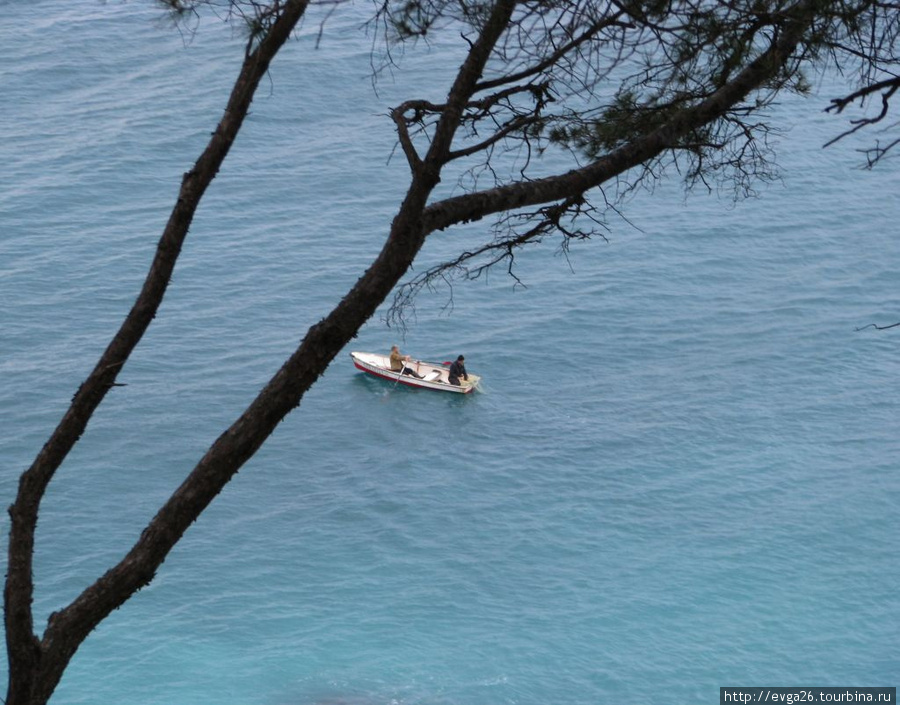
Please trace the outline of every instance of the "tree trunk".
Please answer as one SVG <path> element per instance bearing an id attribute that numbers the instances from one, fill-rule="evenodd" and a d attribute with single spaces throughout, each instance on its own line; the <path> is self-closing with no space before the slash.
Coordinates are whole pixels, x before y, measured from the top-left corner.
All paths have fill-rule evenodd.
<path id="1" fill-rule="evenodd" d="M 16 501 L 9 509 L 11 524 L 8 548 L 8 569 L 4 592 L 4 609 L 9 677 L 6 704 L 11 705 L 41 705 L 48 700 L 80 642 L 73 644 L 62 634 L 53 634 L 50 628 L 42 641 L 35 636 L 32 610 L 33 586 L 32 567 L 35 532 L 41 500 L 56 471 L 82 435 L 94 411 L 114 384 L 120 371 L 156 315 L 200 200 L 217 173 L 240 129 L 260 80 L 306 10 L 309 0 L 293 0 L 285 5 L 279 18 L 256 48 L 248 52 L 222 118 L 204 151 L 191 170 L 184 175 L 178 198 L 157 247 L 156 254 L 140 294 L 130 312 L 91 373 L 76 393 L 68 410 L 30 468 L 21 475 Z"/>

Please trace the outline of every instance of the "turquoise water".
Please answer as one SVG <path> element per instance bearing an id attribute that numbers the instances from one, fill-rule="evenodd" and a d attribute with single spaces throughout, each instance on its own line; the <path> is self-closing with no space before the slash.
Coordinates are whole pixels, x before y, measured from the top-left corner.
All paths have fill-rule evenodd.
<path id="1" fill-rule="evenodd" d="M 784 179 L 739 204 L 701 192 L 685 199 L 676 183 L 633 198 L 605 241 L 577 245 L 566 259 L 550 243 L 518 259 L 522 288 L 500 273 L 460 286 L 422 296 L 405 337 L 376 317 L 352 344 L 355 349 L 381 351 L 396 343 L 412 354 L 439 361 L 460 353 L 485 381 L 483 393 L 461 397 L 398 388 L 360 375 L 344 353 L 183 540 L 149 586 L 92 634 L 71 665 L 52 702 L 189 705 L 521 705 L 623 703 L 713 703 L 722 685 L 896 685 L 900 671 L 897 522 L 900 452 L 900 333 L 855 329 L 900 320 L 899 169 L 890 161 L 873 173 L 857 170 L 859 141 L 820 149 L 842 124 L 820 113 L 828 91 L 808 104 L 787 101 L 773 113 L 788 130 L 778 149 Z M 420 47 L 372 89 L 370 37 L 358 29 L 363 6 L 334 15 L 316 51 L 317 22 L 311 20 L 273 68 L 241 136 L 197 217 L 162 311 L 81 441 L 52 486 L 40 520 L 36 576 L 39 623 L 119 558 L 212 440 L 237 416 L 304 334 L 347 291 L 379 248 L 407 179 L 386 111 L 407 97 L 441 97 L 439 47 Z M 29 464 L 132 302 L 180 182 L 219 116 L 239 59 L 241 38 L 207 20 L 193 38 L 170 28 L 145 3 L 67 4 L 55 1 L 6 6 L 0 34 L 0 164 L 0 429 L 2 499 L 12 501 L 17 475 Z M 435 235 L 417 270 L 485 236 L 482 227 Z"/>

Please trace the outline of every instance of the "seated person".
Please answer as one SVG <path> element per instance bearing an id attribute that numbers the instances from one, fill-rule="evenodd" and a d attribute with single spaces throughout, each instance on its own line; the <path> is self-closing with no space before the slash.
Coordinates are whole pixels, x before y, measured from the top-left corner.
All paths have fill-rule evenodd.
<path id="1" fill-rule="evenodd" d="M 457 359 L 451 365 L 449 371 L 449 382 L 454 385 L 459 386 L 461 377 L 468 381 L 468 376 L 464 364 L 465 359 L 463 355 L 459 355 Z"/>
<path id="2" fill-rule="evenodd" d="M 402 356 L 397 346 L 395 345 L 391 347 L 390 358 L 391 370 L 397 372 L 421 379 L 424 377 L 418 374 L 404 363 L 410 360 L 410 355 Z"/>

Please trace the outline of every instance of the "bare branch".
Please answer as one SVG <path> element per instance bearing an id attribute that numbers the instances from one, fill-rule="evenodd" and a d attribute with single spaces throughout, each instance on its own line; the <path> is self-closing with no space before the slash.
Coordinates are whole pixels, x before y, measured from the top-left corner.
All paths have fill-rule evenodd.
<path id="1" fill-rule="evenodd" d="M 583 44 L 593 39 L 602 30 L 614 26 L 624 28 L 635 28 L 633 23 L 620 20 L 626 14 L 622 9 L 611 16 L 603 18 L 592 25 L 577 37 L 559 47 L 556 51 L 534 65 L 515 73 L 479 83 L 477 91 L 491 90 L 500 86 L 519 82 L 537 75 L 554 66 L 564 57 Z"/>
<path id="2" fill-rule="evenodd" d="M 525 245 L 541 243 L 548 235 L 557 234 L 562 236 L 560 251 L 566 252 L 570 243 L 576 240 L 586 240 L 598 234 L 597 229 L 583 230 L 568 224 L 574 224 L 579 217 L 587 217 L 596 225 L 605 228 L 605 224 L 594 215 L 594 208 L 584 199 L 583 195 L 577 194 L 560 203 L 548 205 L 533 212 L 512 214 L 495 225 L 494 231 L 500 233 L 495 239 L 472 250 L 465 251 L 452 260 L 433 266 L 399 288 L 385 317 L 388 323 L 403 327 L 408 311 L 413 309 L 415 300 L 423 290 L 436 291 L 436 283 L 444 283 L 452 294 L 452 282 L 456 279 L 476 280 L 503 262 L 507 263 L 506 272 L 518 286 L 526 286 L 514 271 L 516 252 Z M 519 232 L 518 223 L 529 225 L 525 230 Z M 605 241 L 606 235 L 599 234 Z"/>
<path id="3" fill-rule="evenodd" d="M 900 326 L 900 322 L 899 322 L 885 326 L 880 326 L 876 324 L 869 324 L 865 326 L 856 328 L 855 331 L 859 332 L 860 331 L 865 330 L 869 328 L 873 328 L 877 330 L 886 330 Z"/>
<path id="4" fill-rule="evenodd" d="M 404 103 L 391 111 L 390 115 L 397 127 L 399 142 L 412 172 L 416 174 L 421 167 L 422 162 L 413 144 L 408 129 L 408 125 L 415 121 L 410 121 L 404 117 L 406 111 L 411 107 L 408 103 Z"/>
<path id="5" fill-rule="evenodd" d="M 831 104 L 825 111 L 840 114 L 849 105 L 858 100 L 862 103 L 869 97 L 880 92 L 881 104 L 881 109 L 878 114 L 872 117 L 862 118 L 851 121 L 852 127 L 826 143 L 824 147 L 830 146 L 844 138 L 864 128 L 878 123 L 884 119 L 889 111 L 891 99 L 900 87 L 900 76 L 866 86 L 842 98 L 832 99 Z"/>

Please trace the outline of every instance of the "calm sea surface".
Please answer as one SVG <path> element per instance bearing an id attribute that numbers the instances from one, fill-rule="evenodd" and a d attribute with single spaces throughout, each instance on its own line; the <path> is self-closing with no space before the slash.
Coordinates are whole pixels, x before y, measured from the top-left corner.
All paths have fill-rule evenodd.
<path id="1" fill-rule="evenodd" d="M 895 160 L 871 173 L 858 170 L 860 141 L 820 149 L 845 124 L 820 112 L 831 92 L 805 103 L 787 101 L 771 112 L 786 132 L 778 149 L 783 181 L 761 189 L 759 198 L 738 203 L 699 191 L 686 199 L 677 182 L 630 200 L 608 239 L 575 246 L 567 259 L 550 243 L 518 259 L 522 288 L 499 272 L 484 280 L 446 290 L 423 296 L 405 337 L 376 317 L 361 333 L 353 348 L 381 352 L 395 342 L 412 354 L 440 361 L 460 353 L 485 380 L 483 393 L 460 398 L 393 387 L 357 374 L 344 353 L 173 552 L 152 585 L 104 622 L 77 654 L 53 702 L 129 705 L 559 705 L 716 703 L 720 685 L 898 685 L 900 670 L 900 553 L 896 510 L 900 501 L 900 332 L 855 329 L 900 320 L 900 168 Z M 337 10 L 316 50 L 317 19 L 279 57 L 227 162 L 200 210 L 160 314 L 78 446 L 52 485 L 40 519 L 36 567 L 38 624 L 119 558 L 212 440 L 237 416 L 306 332 L 345 293 L 380 247 L 407 179 L 386 111 L 408 97 L 442 98 L 448 68 L 437 46 L 412 50 L 372 88 L 371 37 L 358 28 L 368 6 Z M 4 3 L 0 43 L 0 500 L 11 503 L 18 474 L 30 463 L 132 303 L 180 183 L 218 118 L 240 60 L 242 38 L 215 20 L 202 22 L 194 38 L 169 26 L 150 2 L 73 3 Z M 436 234 L 417 265 L 418 271 L 487 236 L 486 226 Z"/>

